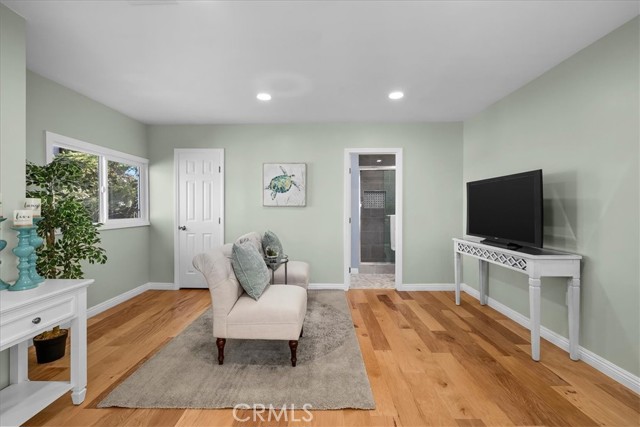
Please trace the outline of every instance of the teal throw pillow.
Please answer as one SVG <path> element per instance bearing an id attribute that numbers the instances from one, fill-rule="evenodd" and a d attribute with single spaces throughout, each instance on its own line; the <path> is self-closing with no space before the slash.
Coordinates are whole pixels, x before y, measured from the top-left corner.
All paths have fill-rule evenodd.
<path id="1" fill-rule="evenodd" d="M 248 295 L 255 300 L 258 300 L 269 284 L 270 279 L 269 272 L 263 258 L 256 248 L 249 241 L 241 244 L 234 244 L 232 250 L 231 262 L 235 274 L 240 284 Z"/>
<path id="2" fill-rule="evenodd" d="M 268 256 L 267 247 L 271 248 L 271 249 L 276 251 L 278 256 L 284 255 L 282 245 L 277 235 L 271 231 L 266 231 L 263 236 L 262 241 L 262 245 L 264 253 Z"/>

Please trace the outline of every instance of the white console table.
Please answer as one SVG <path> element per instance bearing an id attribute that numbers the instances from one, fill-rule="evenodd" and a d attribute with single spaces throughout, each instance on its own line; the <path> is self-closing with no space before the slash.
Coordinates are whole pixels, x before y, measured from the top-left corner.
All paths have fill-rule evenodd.
<path id="1" fill-rule="evenodd" d="M 87 288 L 95 280 L 47 280 L 36 288 L 17 292 L 5 291 L 0 292 L 0 351 L 10 348 L 10 385 L 0 391 L 0 425 L 5 426 L 20 425 L 70 390 L 73 403 L 79 405 L 85 400 L 87 379 L 86 320 L 87 304 L 86 300 Z M 60 324 L 70 321 L 71 334 L 70 381 L 28 381 L 28 351 L 29 339 L 42 332 Z"/>
<path id="2" fill-rule="evenodd" d="M 528 275 L 529 289 L 531 345 L 531 355 L 533 360 L 540 361 L 540 295 L 541 277 L 568 277 L 568 316 L 570 359 L 579 361 L 579 324 L 580 302 L 580 255 L 565 253 L 546 249 L 526 248 L 511 250 L 468 240 L 454 238 L 454 262 L 455 268 L 456 304 L 460 306 L 461 260 L 461 255 L 467 255 L 479 259 L 479 283 L 480 303 L 485 306 L 487 298 L 488 263 L 498 265 Z"/>

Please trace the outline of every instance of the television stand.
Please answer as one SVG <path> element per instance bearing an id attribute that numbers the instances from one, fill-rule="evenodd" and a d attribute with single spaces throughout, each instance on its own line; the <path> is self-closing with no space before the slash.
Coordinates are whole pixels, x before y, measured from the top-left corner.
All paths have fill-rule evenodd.
<path id="1" fill-rule="evenodd" d="M 479 297 L 481 305 L 487 305 L 487 293 L 488 267 L 489 263 L 507 268 L 528 275 L 529 289 L 531 345 L 531 358 L 536 361 L 540 361 L 540 290 L 542 277 L 567 277 L 568 297 L 569 352 L 571 360 L 579 360 L 579 324 L 580 302 L 580 255 L 560 252 L 546 249 L 530 248 L 522 248 L 518 250 L 513 250 L 486 244 L 487 243 L 454 238 L 455 294 L 455 303 L 460 306 L 461 262 L 462 255 L 470 256 L 479 260 Z"/>

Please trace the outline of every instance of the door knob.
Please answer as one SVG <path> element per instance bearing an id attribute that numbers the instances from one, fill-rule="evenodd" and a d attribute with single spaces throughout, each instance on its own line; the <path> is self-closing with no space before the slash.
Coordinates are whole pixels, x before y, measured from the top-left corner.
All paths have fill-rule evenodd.
<path id="1" fill-rule="evenodd" d="M 178 226 L 178 229 L 184 231 L 186 231 L 187 227 L 186 229 L 186 226 Z"/>

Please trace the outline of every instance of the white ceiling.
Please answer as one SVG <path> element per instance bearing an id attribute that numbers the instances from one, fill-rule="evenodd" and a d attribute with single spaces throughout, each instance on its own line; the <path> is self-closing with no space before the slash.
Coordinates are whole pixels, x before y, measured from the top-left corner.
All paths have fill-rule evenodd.
<path id="1" fill-rule="evenodd" d="M 27 68 L 143 122 L 148 123 L 232 123 L 456 121 L 466 119 L 544 72 L 639 14 L 639 1 L 326 1 L 192 1 L 188 0 L 114 1 L 7 1 L 2 2 L 27 20 Z M 386 94 L 397 89 L 405 91 L 405 99 L 390 102 Z M 271 93 L 274 99 L 266 104 L 255 99 L 259 90 Z"/>

